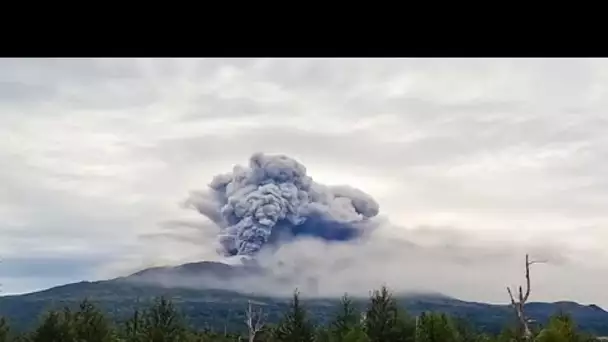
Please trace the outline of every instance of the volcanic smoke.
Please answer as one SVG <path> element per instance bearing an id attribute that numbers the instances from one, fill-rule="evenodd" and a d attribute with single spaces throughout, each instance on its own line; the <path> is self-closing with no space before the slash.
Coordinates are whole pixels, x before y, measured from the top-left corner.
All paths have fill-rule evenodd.
<path id="1" fill-rule="evenodd" d="M 250 157 L 249 167 L 235 166 L 232 172 L 215 176 L 209 185 L 207 191 L 191 193 L 187 203 L 216 224 L 219 228 L 220 253 L 226 256 L 253 256 L 267 245 L 275 245 L 286 239 L 301 236 L 308 236 L 330 241 L 346 241 L 359 237 L 369 225 L 368 221 L 379 213 L 379 206 L 371 196 L 358 189 L 347 186 L 328 186 L 314 182 L 311 177 L 307 175 L 305 167 L 297 161 L 284 155 L 271 155 L 256 153 Z"/>

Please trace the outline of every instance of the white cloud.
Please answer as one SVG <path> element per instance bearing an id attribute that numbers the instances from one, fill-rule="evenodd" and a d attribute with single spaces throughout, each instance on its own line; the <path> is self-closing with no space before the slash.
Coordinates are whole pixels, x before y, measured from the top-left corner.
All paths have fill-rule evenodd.
<path id="1" fill-rule="evenodd" d="M 236 163 L 245 163 L 251 153 L 260 151 L 290 154 L 303 162 L 314 178 L 327 183 L 347 182 L 372 194 L 395 227 L 386 233 L 411 239 L 414 226 L 448 227 L 426 240 L 441 241 L 456 234 L 469 242 L 548 245 L 573 264 L 555 267 L 538 279 L 547 298 L 564 297 L 607 304 L 602 288 L 585 281 L 575 284 L 566 281 L 593 274 L 598 284 L 607 282 L 608 256 L 600 243 L 606 239 L 608 185 L 606 181 L 608 141 L 604 133 L 608 125 L 608 62 L 601 60 L 412 59 L 220 60 L 165 60 L 135 59 L 79 60 L 7 59 L 0 61 L 0 130 L 4 143 L 0 145 L 0 235 L 0 253 L 11 258 L 75 258 L 89 252 L 109 260 L 98 266 L 101 277 L 142 265 L 214 257 L 212 229 L 185 233 L 196 244 L 141 237 L 166 233 L 163 223 L 173 220 L 203 220 L 178 206 L 190 190 L 203 188 L 213 175 L 227 171 Z M 427 280 L 443 292 L 492 301 L 504 301 L 503 282 L 517 276 L 522 250 L 506 249 L 499 269 L 477 264 L 452 273 L 450 260 L 440 258 L 428 267 L 442 271 L 440 280 L 420 269 L 424 264 L 393 253 L 381 261 L 373 258 L 360 261 L 367 268 L 379 267 L 373 262 L 407 263 L 409 279 L 423 287 Z M 475 287 L 489 290 L 469 292 L 469 280 L 478 276 Z M 343 251 L 354 259 L 358 250 Z M 515 273 L 500 273 L 508 267 Z"/>

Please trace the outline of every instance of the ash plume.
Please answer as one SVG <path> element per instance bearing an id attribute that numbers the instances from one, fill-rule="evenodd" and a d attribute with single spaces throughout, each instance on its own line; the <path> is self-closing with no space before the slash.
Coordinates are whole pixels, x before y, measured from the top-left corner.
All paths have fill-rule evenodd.
<path id="1" fill-rule="evenodd" d="M 307 236 L 329 241 L 347 241 L 358 237 L 371 227 L 369 220 L 378 214 L 379 206 L 371 196 L 358 189 L 347 186 L 328 186 L 314 182 L 301 163 L 285 155 L 271 155 L 256 153 L 250 157 L 249 167 L 235 166 L 232 172 L 215 176 L 209 185 L 207 191 L 193 192 L 186 203 L 214 222 L 219 228 L 219 252 L 227 256 L 253 256 L 266 246 L 276 246 L 281 242 L 297 236 Z"/>

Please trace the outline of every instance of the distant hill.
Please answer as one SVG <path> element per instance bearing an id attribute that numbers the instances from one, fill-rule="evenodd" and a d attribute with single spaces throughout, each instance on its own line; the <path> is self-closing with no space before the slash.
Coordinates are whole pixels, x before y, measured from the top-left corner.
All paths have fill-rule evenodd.
<path id="1" fill-rule="evenodd" d="M 265 296 L 250 296 L 237 292 L 210 288 L 214 281 L 218 279 L 228 280 L 238 277 L 255 274 L 259 275 L 261 271 L 255 267 L 237 267 L 216 263 L 204 262 L 181 265 L 177 267 L 164 267 L 147 269 L 129 276 L 103 281 L 73 283 L 38 292 L 21 295 L 0 297 L 0 315 L 8 317 L 12 325 L 19 329 L 27 329 L 37 322 L 41 314 L 51 308 L 77 305 L 84 297 L 97 304 L 115 320 L 121 321 L 127 318 L 136 307 L 145 307 L 154 298 L 163 295 L 172 299 L 178 308 L 183 313 L 190 325 L 200 328 L 211 328 L 217 330 L 229 329 L 238 330 L 243 329 L 243 313 L 250 298 L 265 307 L 271 321 L 277 321 L 288 306 L 290 298 L 276 298 Z M 513 316 L 511 309 L 507 306 L 463 301 L 439 294 L 397 295 L 398 300 L 412 315 L 425 311 L 440 311 L 467 319 L 480 329 L 490 332 L 498 332 Z M 530 303 L 527 307 L 527 312 L 531 318 L 541 323 L 546 321 L 549 316 L 561 310 L 572 315 L 583 330 L 602 335 L 608 335 L 608 312 L 595 305 L 586 306 L 572 302 L 557 302 L 555 303 Z M 306 306 L 316 319 L 323 321 L 330 320 L 337 307 L 339 298 L 303 299 Z M 201 282 L 199 289 L 172 287 L 167 287 L 165 282 L 172 278 L 196 275 L 196 280 L 209 279 L 210 283 Z M 366 298 L 357 301 L 357 305 L 364 306 Z"/>

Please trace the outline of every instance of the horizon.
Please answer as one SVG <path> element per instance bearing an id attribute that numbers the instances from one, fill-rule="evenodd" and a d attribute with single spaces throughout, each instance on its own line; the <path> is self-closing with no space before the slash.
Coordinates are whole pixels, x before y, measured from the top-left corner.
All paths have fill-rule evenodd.
<path id="1" fill-rule="evenodd" d="M 218 224 L 183 204 L 191 192 L 205 190 L 215 175 L 229 172 L 237 165 L 246 165 L 253 153 L 284 154 L 300 162 L 315 182 L 332 187 L 345 184 L 369 194 L 379 205 L 379 214 L 370 219 L 374 226 L 361 238 L 342 242 L 305 237 L 282 244 L 272 253 L 262 249 L 256 258 L 264 265 L 298 282 L 317 277 L 321 293 L 361 292 L 384 283 L 396 290 L 428 290 L 466 301 L 509 303 L 506 287 L 522 284 L 524 255 L 548 262 L 532 266 L 532 302 L 570 301 L 608 307 L 608 253 L 602 243 L 608 240 L 606 161 L 608 140 L 603 133 L 608 126 L 608 60 L 592 59 L 327 59 L 4 59 L 0 61 L 0 130 L 6 141 L 0 147 L 0 218 L 4 219 L 0 229 L 0 295 L 38 290 L 73 282 L 103 280 L 158 265 L 223 260 L 217 252 Z"/>
<path id="2" fill-rule="evenodd" d="M 498 306 L 510 306 L 510 302 L 489 302 L 485 301 L 466 300 L 447 294 L 436 292 L 425 292 L 422 290 L 412 290 L 404 292 L 393 291 L 390 287 L 388 290 L 397 297 L 402 298 L 411 296 L 414 297 L 443 297 L 452 300 L 474 303 Z M 345 292 L 341 295 L 334 295 L 320 296 L 312 294 L 294 287 L 294 291 L 298 291 L 302 299 L 309 300 L 321 299 L 334 300 L 340 299 L 343 294 L 358 300 L 367 299 L 374 290 L 380 289 L 382 285 L 375 288 L 370 288 L 368 294 L 352 294 Z M 202 291 L 208 290 L 225 292 L 230 293 L 237 293 L 240 295 L 248 295 L 257 298 L 291 299 L 294 292 L 282 293 L 259 293 L 219 288 L 210 288 L 208 289 L 198 289 Z M 536 304 L 559 304 L 570 303 L 588 307 L 591 306 L 596 306 L 602 310 L 608 312 L 608 308 L 602 306 L 595 303 L 585 303 L 567 300 L 548 301 L 539 301 L 531 300 L 525 305 Z M 76 285 L 82 282 L 90 282 L 88 281 L 75 282 L 63 284 L 21 293 L 0 293 L 0 297 L 11 297 L 32 294 L 51 290 L 65 286 Z M 188 264 L 215 263 L 217 262 L 203 261 L 199 261 L 177 265 L 161 265 L 143 269 L 131 274 L 120 276 L 118 277 L 129 277 L 141 272 L 156 268 L 170 268 L 179 267 Z M 236 265 L 219 261 L 217 263 L 219 263 L 233 267 Z M 103 280 L 96 280 L 101 282 L 112 281 L 115 279 L 105 279 Z M 182 287 L 188 289 L 191 287 Z"/>

